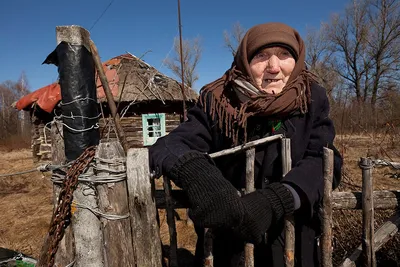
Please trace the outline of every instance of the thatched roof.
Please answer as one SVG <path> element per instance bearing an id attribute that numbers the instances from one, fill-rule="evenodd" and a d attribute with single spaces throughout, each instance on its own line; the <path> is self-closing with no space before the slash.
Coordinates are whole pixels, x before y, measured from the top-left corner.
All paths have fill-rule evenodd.
<path id="1" fill-rule="evenodd" d="M 116 101 L 120 100 L 129 102 L 136 101 L 147 101 L 151 100 L 172 101 L 183 101 L 181 86 L 177 81 L 161 73 L 153 67 L 131 54 L 126 54 L 114 58 L 104 63 L 107 66 L 108 70 L 115 70 L 119 79 L 118 86 L 118 94 L 115 98 Z M 197 92 L 186 86 L 185 91 L 186 101 L 196 101 L 198 96 Z"/>
<path id="2" fill-rule="evenodd" d="M 108 82 L 109 86 L 116 102 L 144 102 L 156 100 L 165 101 L 183 101 L 181 86 L 177 81 L 159 72 L 153 67 L 131 54 L 120 55 L 102 63 Z M 15 103 L 15 107 L 20 110 L 24 109 L 29 110 L 35 102 L 41 109 L 50 113 L 61 99 L 61 89 L 59 83 L 53 83 L 37 90 L 23 97 Z M 97 78 L 97 95 L 99 102 L 106 102 L 105 93 L 99 78 Z M 185 90 L 186 101 L 196 101 L 198 96 L 196 92 L 190 88 L 186 87 Z"/>

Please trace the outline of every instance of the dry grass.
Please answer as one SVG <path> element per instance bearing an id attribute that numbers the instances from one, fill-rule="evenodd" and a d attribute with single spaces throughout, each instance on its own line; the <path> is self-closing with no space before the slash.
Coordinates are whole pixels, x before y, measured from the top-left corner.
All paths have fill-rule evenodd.
<path id="1" fill-rule="evenodd" d="M 26 174 L 0 178 L 0 219 L 1 223 L 0 232 L 0 247 L 4 247 L 10 249 L 22 252 L 33 257 L 38 257 L 43 239 L 48 230 L 52 212 L 52 186 L 49 177 L 43 176 L 39 171 Z M 13 173 L 32 169 L 36 167 L 31 157 L 31 151 L 27 148 L 22 150 L 7 152 L 0 150 L 0 174 Z"/>
<path id="2" fill-rule="evenodd" d="M 39 172 L 34 172 L 29 174 L 0 178 L 0 246 L 22 252 L 37 258 L 44 238 L 47 232 L 52 212 L 52 187 L 49 176 L 45 177 Z M 393 145 L 390 138 L 373 136 L 345 136 L 337 137 L 336 143 L 344 156 L 344 173 L 343 182 L 339 189 L 361 191 L 361 172 L 358 166 L 359 158 L 369 156 L 400 162 L 399 146 Z M 350 254 L 361 242 L 361 211 L 334 211 L 334 261 L 335 265 L 341 262 L 345 256 Z M 196 236 L 192 226 L 186 224 L 186 214 L 184 210 L 177 210 L 177 216 L 181 219 L 176 222 L 178 237 L 179 256 L 183 266 L 189 266 L 195 249 Z M 30 150 L 26 149 L 15 151 L 0 150 L 0 174 L 17 172 L 32 169 L 36 167 L 32 160 Z M 399 266 L 400 258 L 400 241 L 399 233 L 385 245 L 377 255 L 379 262 L 378 266 Z M 385 168 L 375 168 L 373 172 L 375 190 L 400 190 L 400 180 L 392 178 L 389 174 L 395 172 L 386 166 Z M 168 252 L 169 242 L 169 234 L 164 211 L 159 211 L 161 227 L 160 232 L 165 251 Z M 376 211 L 376 228 L 394 211 Z M 157 181 L 159 187 L 162 181 Z"/>

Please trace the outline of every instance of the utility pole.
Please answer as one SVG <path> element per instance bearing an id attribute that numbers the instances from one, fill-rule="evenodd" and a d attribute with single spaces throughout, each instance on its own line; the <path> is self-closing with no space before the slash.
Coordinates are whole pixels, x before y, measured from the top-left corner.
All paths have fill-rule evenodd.
<path id="1" fill-rule="evenodd" d="M 185 87 L 184 78 L 184 65 L 183 58 L 182 39 L 181 21 L 180 6 L 180 0 L 178 0 L 178 17 L 179 29 L 180 47 L 180 52 L 181 70 L 181 81 L 182 79 L 181 87 L 183 103 L 183 118 L 185 122 L 187 120 L 186 101 Z"/>

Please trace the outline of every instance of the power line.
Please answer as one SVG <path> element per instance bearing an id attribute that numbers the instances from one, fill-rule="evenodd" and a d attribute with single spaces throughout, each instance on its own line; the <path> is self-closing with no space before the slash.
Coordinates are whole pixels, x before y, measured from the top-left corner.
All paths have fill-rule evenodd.
<path id="1" fill-rule="evenodd" d="M 91 31 L 98 22 L 103 16 L 115 0 L 111 0 L 111 1 L 105 9 L 101 14 L 90 28 L 89 31 Z"/>

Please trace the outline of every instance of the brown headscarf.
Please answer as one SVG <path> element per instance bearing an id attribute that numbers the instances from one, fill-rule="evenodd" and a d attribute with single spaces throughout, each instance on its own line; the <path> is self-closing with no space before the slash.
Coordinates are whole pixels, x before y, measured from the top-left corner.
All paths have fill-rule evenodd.
<path id="1" fill-rule="evenodd" d="M 219 126 L 226 136 L 233 138 L 235 145 L 238 141 L 238 133 L 240 129 L 244 129 L 245 141 L 247 140 L 246 133 L 247 119 L 254 115 L 258 115 L 267 116 L 271 118 L 282 118 L 298 111 L 304 114 L 308 111 L 308 105 L 311 99 L 310 83 L 315 81 L 314 76 L 306 70 L 305 63 L 305 48 L 304 43 L 298 32 L 289 26 L 281 23 L 267 23 L 254 26 L 246 33 L 239 46 L 235 57 L 231 67 L 222 77 L 202 88 L 201 93 L 200 100 L 208 113 L 213 117 L 217 118 L 219 122 Z M 251 73 L 249 63 L 254 55 L 263 48 L 272 46 L 282 46 L 288 48 L 296 60 L 296 63 L 287 83 L 281 92 L 277 94 L 268 94 L 257 89 L 257 85 L 254 78 Z M 211 103 L 206 104 L 206 98 L 211 100 Z M 211 92 L 211 99 L 209 95 Z"/>

